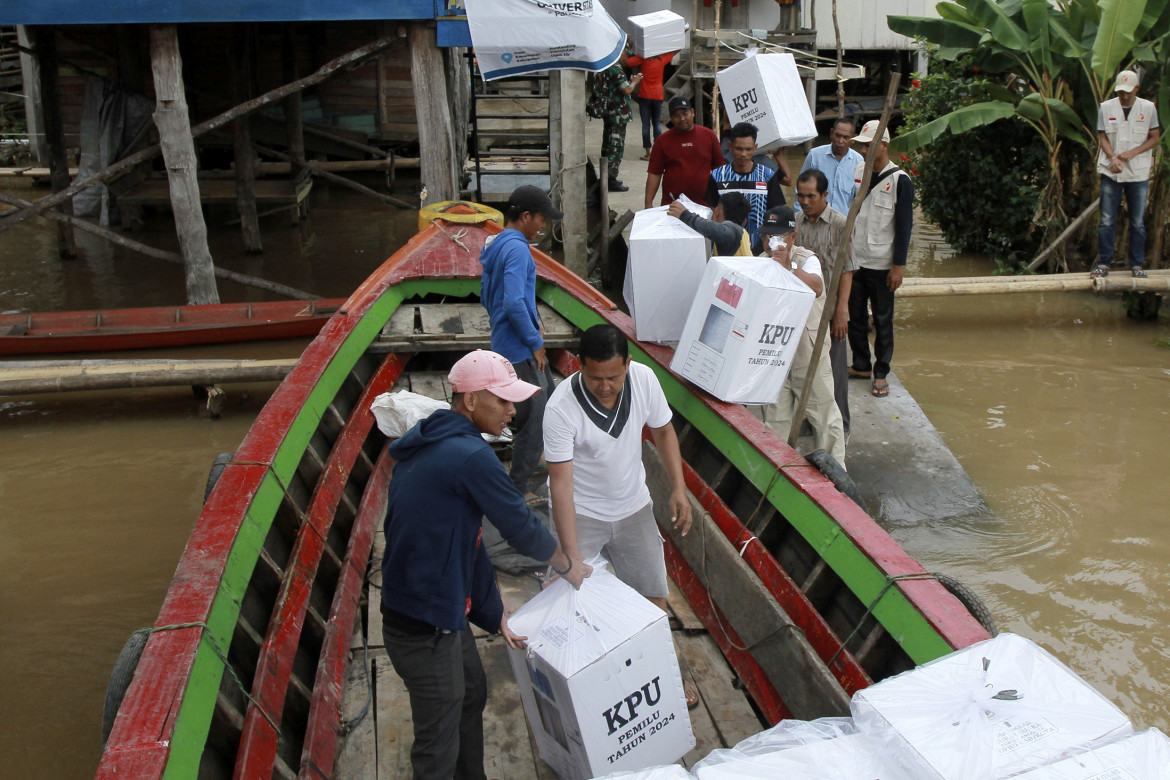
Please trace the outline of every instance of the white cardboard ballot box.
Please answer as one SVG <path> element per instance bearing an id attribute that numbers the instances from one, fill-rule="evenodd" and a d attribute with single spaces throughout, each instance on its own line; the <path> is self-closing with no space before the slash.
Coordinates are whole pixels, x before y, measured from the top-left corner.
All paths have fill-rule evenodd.
<path id="1" fill-rule="evenodd" d="M 651 57 L 685 48 L 686 34 L 686 23 L 682 16 L 669 10 L 661 10 L 655 12 L 628 17 L 635 55 L 645 58 Z"/>
<path id="2" fill-rule="evenodd" d="M 746 121 L 756 126 L 758 131 L 757 142 L 762 151 L 770 151 L 781 146 L 792 146 L 817 137 L 817 132 L 805 89 L 798 73 L 793 54 L 758 54 L 748 57 L 718 73 L 716 79 L 731 125 Z"/>
<path id="3" fill-rule="evenodd" d="M 681 336 L 689 309 L 704 273 L 710 242 L 678 219 L 668 215 L 666 206 L 636 212 L 631 228 L 626 278 L 623 293 L 639 340 L 655 342 L 677 342 Z M 703 207 L 694 207 L 702 217 Z"/>
<path id="4" fill-rule="evenodd" d="M 564 780 L 576 780 L 667 764 L 686 754 L 695 744 L 685 700 L 683 683 L 666 614 L 599 565 L 577 592 L 564 580 L 554 582 L 508 618 L 510 629 L 527 638 L 527 650 L 509 650 L 509 656 L 540 756 Z"/>
<path id="5" fill-rule="evenodd" d="M 815 297 L 810 288 L 770 258 L 728 257 L 715 256 L 709 261 L 689 312 L 683 332 L 671 363 L 671 369 L 721 400 L 730 403 L 765 404 L 774 402 L 788 374 Z"/>
<path id="6" fill-rule="evenodd" d="M 1151 729 L 1075 755 L 1017 776 L 1022 780 L 1170 780 L 1170 738 L 1156 729 Z"/>
<path id="7" fill-rule="evenodd" d="M 1021 636 L 1003 633 L 856 692 L 850 705 L 856 726 L 877 743 L 886 763 L 909 777 L 954 780 L 988 780 L 1005 777 L 1058 760 L 1076 750 L 1090 748 L 1132 733 L 1130 721 L 1118 708 L 1044 649 Z"/>

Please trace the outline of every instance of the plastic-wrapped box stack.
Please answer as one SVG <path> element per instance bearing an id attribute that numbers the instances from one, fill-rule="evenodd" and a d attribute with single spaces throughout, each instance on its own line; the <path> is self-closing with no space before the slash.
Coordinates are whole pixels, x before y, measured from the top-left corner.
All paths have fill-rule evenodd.
<path id="1" fill-rule="evenodd" d="M 805 89 L 798 72 L 793 54 L 758 54 L 750 56 L 718 73 L 716 78 L 730 124 L 748 122 L 756 126 L 758 131 L 757 142 L 762 151 L 770 151 L 776 147 L 796 145 L 817 137 L 817 132 Z"/>
<path id="2" fill-rule="evenodd" d="M 701 282 L 710 248 L 708 240 L 676 218 L 669 215 L 666 206 L 637 211 L 632 224 L 629 242 L 629 257 L 623 292 L 639 340 L 655 342 L 675 342 L 680 340 L 689 309 Z M 705 218 L 710 218 L 711 210 L 688 201 L 688 209 Z"/>
<path id="3" fill-rule="evenodd" d="M 661 766 L 628 772 L 618 772 L 595 780 L 694 780 L 693 775 L 680 765 L 672 764 L 671 765 Z"/>
<path id="4" fill-rule="evenodd" d="M 1156 729 L 1151 729 L 1059 761 L 1017 776 L 1022 780 L 1170 780 L 1170 738 Z"/>
<path id="5" fill-rule="evenodd" d="M 1114 705 L 1040 646 L 1019 636 L 1006 633 L 958 651 L 857 692 L 850 706 L 857 728 L 876 743 L 884 761 L 901 776 L 919 779 L 986 780 L 1010 776 L 1132 733 L 1131 721 Z"/>
<path id="6" fill-rule="evenodd" d="M 675 761 L 695 746 L 682 681 L 666 614 L 604 569 L 601 561 L 578 592 L 562 579 L 554 582 L 508 618 L 511 630 L 528 638 L 527 649 L 508 651 L 525 710 L 541 756 L 563 780 L 582 780 L 621 770 L 638 770 Z"/>
<path id="7" fill-rule="evenodd" d="M 788 374 L 815 297 L 810 288 L 770 258 L 717 257 L 709 261 L 687 317 L 683 332 L 671 363 L 671 369 L 721 400 L 729 403 L 766 404 L 775 400 Z"/>
<path id="8" fill-rule="evenodd" d="M 693 774 L 700 780 L 754 780 L 832 778 L 836 780 L 873 780 L 884 777 L 872 744 L 865 736 L 859 733 L 850 718 L 825 718 L 812 721 L 784 720 L 772 728 L 744 740 L 731 749 L 713 751 L 693 767 Z"/>
<path id="9" fill-rule="evenodd" d="M 628 17 L 635 55 L 645 58 L 651 57 L 685 48 L 686 23 L 683 17 L 669 10 L 661 10 L 655 12 Z"/>

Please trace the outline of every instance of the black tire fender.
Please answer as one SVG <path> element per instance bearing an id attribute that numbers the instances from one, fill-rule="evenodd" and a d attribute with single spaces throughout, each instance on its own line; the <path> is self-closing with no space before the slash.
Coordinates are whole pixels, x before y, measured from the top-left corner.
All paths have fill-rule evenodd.
<path id="1" fill-rule="evenodd" d="M 104 703 L 101 727 L 103 746 L 106 742 L 113 727 L 116 716 L 126 692 L 134 676 L 136 669 L 149 635 L 148 630 L 140 630 L 130 635 L 117 658 L 108 683 Z"/>
<path id="2" fill-rule="evenodd" d="M 828 452 L 822 449 L 806 455 L 806 459 L 813 465 L 837 487 L 840 492 L 852 500 L 862 509 L 866 509 L 855 483 L 841 464 L 836 461 Z"/>
<path id="3" fill-rule="evenodd" d="M 942 573 L 934 573 L 934 576 L 943 587 L 957 599 L 991 636 L 997 636 L 998 630 L 995 621 L 990 611 L 975 592 L 956 578 Z"/>
<path id="4" fill-rule="evenodd" d="M 234 452 L 225 452 L 215 456 L 213 463 L 210 469 L 205 488 L 204 499 L 205 504 L 215 486 L 223 472 L 225 466 L 233 460 L 234 456 Z"/>

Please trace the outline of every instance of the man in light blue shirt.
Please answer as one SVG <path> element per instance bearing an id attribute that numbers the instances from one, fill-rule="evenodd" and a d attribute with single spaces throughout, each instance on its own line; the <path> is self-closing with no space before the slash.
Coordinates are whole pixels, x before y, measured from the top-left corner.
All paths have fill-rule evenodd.
<path id="1" fill-rule="evenodd" d="M 801 169 L 801 173 L 813 169 L 823 171 L 829 182 L 828 199 L 830 207 L 847 216 L 852 200 L 855 187 L 854 176 L 857 163 L 863 162 L 862 156 L 851 148 L 856 129 L 853 119 L 839 118 L 832 126 L 830 134 L 831 143 L 813 148 L 808 154 Z"/>

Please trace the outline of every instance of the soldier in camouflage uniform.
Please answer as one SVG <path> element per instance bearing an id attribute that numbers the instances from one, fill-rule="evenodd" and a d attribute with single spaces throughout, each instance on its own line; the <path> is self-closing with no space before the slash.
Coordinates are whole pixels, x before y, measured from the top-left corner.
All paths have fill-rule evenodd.
<path id="1" fill-rule="evenodd" d="M 642 73 L 636 74 L 632 79 L 627 78 L 624 68 L 628 53 L 624 51 L 618 61 L 600 73 L 590 74 L 590 93 L 587 109 L 589 115 L 603 120 L 603 136 L 601 155 L 608 160 L 608 187 L 610 191 L 626 192 L 629 188 L 621 182 L 618 176 L 624 153 L 626 128 L 634 113 L 633 102 L 631 98 L 642 78 Z"/>

